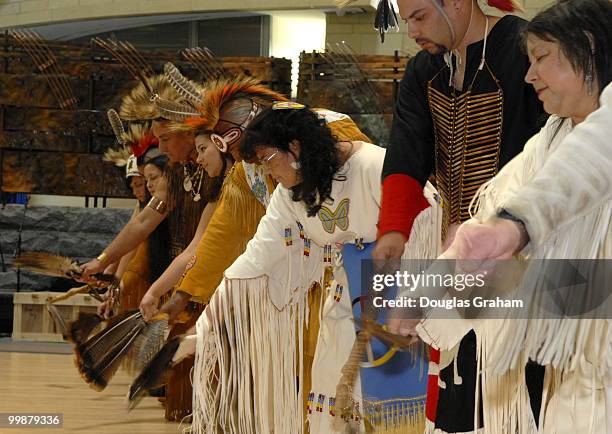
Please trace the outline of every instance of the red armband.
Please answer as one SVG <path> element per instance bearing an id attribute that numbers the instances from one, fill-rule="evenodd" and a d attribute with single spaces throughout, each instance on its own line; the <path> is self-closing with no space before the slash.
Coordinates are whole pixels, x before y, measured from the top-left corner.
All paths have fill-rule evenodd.
<path id="1" fill-rule="evenodd" d="M 402 233 L 408 240 L 414 221 L 419 213 L 430 206 L 423 194 L 423 188 L 417 180 L 405 174 L 393 174 L 386 177 L 383 182 L 382 189 L 382 201 L 378 227 L 378 237 L 390 232 L 395 231 Z"/>

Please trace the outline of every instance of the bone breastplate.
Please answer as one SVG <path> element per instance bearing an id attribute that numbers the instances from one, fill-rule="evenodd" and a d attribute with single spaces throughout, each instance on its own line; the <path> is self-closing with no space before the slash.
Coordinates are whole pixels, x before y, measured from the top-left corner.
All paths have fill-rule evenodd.
<path id="1" fill-rule="evenodd" d="M 450 97 L 433 88 L 432 82 L 441 71 L 428 82 L 428 99 L 434 125 L 436 142 L 435 153 L 435 173 L 437 188 L 440 194 L 443 211 L 442 238 L 446 238 L 449 225 L 462 222 L 469 219 L 469 205 L 478 188 L 497 173 L 501 140 L 503 101 L 503 93 L 496 78 L 485 63 L 486 69 L 497 85 L 497 91 L 474 94 L 472 88 L 478 74 L 487 72 L 478 71 L 467 91 L 460 95 L 452 88 Z"/>

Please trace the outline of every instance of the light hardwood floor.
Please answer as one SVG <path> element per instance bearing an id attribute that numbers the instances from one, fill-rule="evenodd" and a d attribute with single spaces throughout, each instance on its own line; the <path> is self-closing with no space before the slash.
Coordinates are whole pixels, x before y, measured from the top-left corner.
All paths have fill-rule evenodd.
<path id="1" fill-rule="evenodd" d="M 180 431 L 178 423 L 172 423 L 164 421 L 163 408 L 156 398 L 146 397 L 137 408 L 128 413 L 126 403 L 126 395 L 130 380 L 127 374 L 121 370 L 117 374 L 109 386 L 103 392 L 96 392 L 83 381 L 74 365 L 72 355 L 23 353 L 15 352 L 0 352 L 0 413 L 18 412 L 47 413 L 63 413 L 63 429 L 33 428 L 28 429 L 0 428 L 2 434 L 61 432 L 94 434 L 168 433 L 177 434 L 188 425 L 183 424 Z"/>

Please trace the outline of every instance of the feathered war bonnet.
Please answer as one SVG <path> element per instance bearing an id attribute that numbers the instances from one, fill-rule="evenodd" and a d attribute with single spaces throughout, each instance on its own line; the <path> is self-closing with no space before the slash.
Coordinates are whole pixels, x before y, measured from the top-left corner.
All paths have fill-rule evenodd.
<path id="1" fill-rule="evenodd" d="M 127 131 L 124 128 L 118 113 L 115 110 L 111 109 L 106 112 L 117 141 L 122 147 L 118 149 L 110 149 L 105 152 L 103 160 L 114 164 L 118 167 L 126 167 L 126 180 L 134 176 L 142 176 L 138 169 L 138 159 L 142 157 L 149 159 L 161 155 L 157 147 L 158 143 L 157 139 L 150 130 L 151 123 L 147 121 L 140 123 L 133 122 L 129 124 Z"/>
<path id="2" fill-rule="evenodd" d="M 161 155 L 158 148 L 158 140 L 151 131 L 152 121 L 157 120 L 170 121 L 196 115 L 197 111 L 172 87 L 164 75 L 160 74 L 151 76 L 141 80 L 123 99 L 119 111 L 119 115 L 115 116 L 115 121 L 111 120 L 111 124 L 119 142 L 129 144 L 136 159 L 143 157 L 146 161 Z M 121 119 L 131 121 L 127 131 L 123 130 Z M 195 90 L 198 86 L 190 81 Z M 121 126 L 120 130 L 114 126 Z"/>
<path id="3" fill-rule="evenodd" d="M 374 27 L 379 33 L 381 38 L 381 42 L 384 42 L 385 34 L 389 29 L 395 29 L 399 31 L 398 19 L 394 0 L 379 0 L 375 17 Z M 517 0 L 477 0 L 478 5 L 484 12 L 487 7 L 491 7 L 507 13 L 511 13 L 523 11 L 522 7 Z M 346 7 L 357 0 L 336 0 L 337 7 Z M 443 15 L 441 0 L 430 0 Z M 444 17 L 446 18 L 448 22 L 448 17 Z"/>
<path id="4" fill-rule="evenodd" d="M 123 98 L 119 113 L 121 119 L 130 121 L 159 120 L 174 121 L 183 119 L 187 116 L 196 116 L 198 113 L 188 101 L 186 98 L 176 91 L 164 74 L 159 74 L 147 78 L 143 80 L 127 95 Z M 201 88 L 196 84 L 186 79 L 195 90 Z"/>
<path id="5" fill-rule="evenodd" d="M 190 102 L 197 108 L 198 116 L 185 116 L 181 121 L 172 123 L 171 128 L 176 131 L 189 131 L 210 134 L 212 141 L 222 153 L 227 153 L 240 142 L 248 125 L 263 108 L 270 106 L 276 101 L 289 101 L 285 96 L 268 88 L 252 77 L 221 78 L 208 82 L 205 86 L 203 92 L 195 93 L 182 82 L 184 78 L 172 64 L 166 64 L 165 71 L 170 82 L 184 95 L 196 96 Z"/>

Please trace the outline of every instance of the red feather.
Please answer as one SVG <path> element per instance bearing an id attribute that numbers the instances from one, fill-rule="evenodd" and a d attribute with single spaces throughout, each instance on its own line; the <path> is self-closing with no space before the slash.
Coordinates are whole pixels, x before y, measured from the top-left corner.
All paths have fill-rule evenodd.
<path id="1" fill-rule="evenodd" d="M 198 129 L 206 125 L 206 120 L 201 117 L 190 117 L 184 120 L 184 124 L 189 126 L 193 129 Z"/>
<path id="2" fill-rule="evenodd" d="M 152 146 L 157 146 L 159 142 L 158 141 L 157 137 L 150 133 L 145 133 L 140 139 L 137 144 L 132 144 L 132 149 L 133 153 L 137 158 L 141 156 Z"/>
<path id="3" fill-rule="evenodd" d="M 509 12 L 513 12 L 517 11 L 516 4 L 511 0 L 488 0 L 489 7 L 490 6 L 496 8 L 502 11 Z"/>

